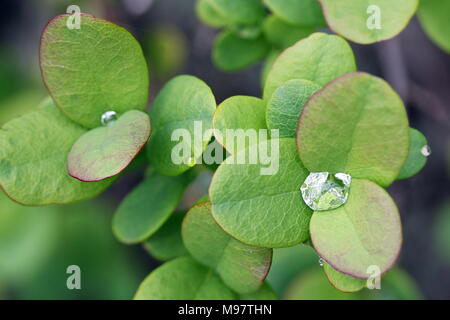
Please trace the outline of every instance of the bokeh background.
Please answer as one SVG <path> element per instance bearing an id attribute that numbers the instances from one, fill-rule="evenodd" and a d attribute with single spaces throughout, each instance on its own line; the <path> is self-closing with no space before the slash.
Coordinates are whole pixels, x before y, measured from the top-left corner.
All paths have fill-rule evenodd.
<path id="1" fill-rule="evenodd" d="M 384 78 L 396 89 L 407 105 L 411 126 L 420 130 L 428 138 L 432 153 L 424 170 L 417 176 L 405 181 L 397 181 L 389 190 L 399 206 L 403 222 L 404 240 L 399 266 L 385 283 L 391 290 L 375 297 L 380 299 L 399 298 L 450 299 L 450 55 L 441 50 L 427 38 L 415 17 L 408 27 L 395 39 L 368 46 L 353 45 L 359 69 Z M 111 217 L 123 197 L 142 179 L 143 169 L 138 163 L 104 194 L 91 201 L 67 206 L 38 208 L 18 206 L 0 193 L 0 299 L 130 299 L 145 276 L 160 263 L 149 256 L 142 246 L 124 246 L 114 239 L 111 230 Z M 0 125 L 35 108 L 47 94 L 41 79 L 38 63 L 38 50 L 40 34 L 46 23 L 57 14 L 65 13 L 67 7 L 72 4 L 79 5 L 83 11 L 112 21 L 124 27 L 136 36 L 144 49 L 151 72 L 151 101 L 155 94 L 170 77 L 179 74 L 192 74 L 207 82 L 215 93 L 218 103 L 233 95 L 261 96 L 260 78 L 262 65 L 257 65 L 242 72 L 225 73 L 217 69 L 211 62 L 211 47 L 217 32 L 201 23 L 194 13 L 195 0 L 3 0 L 0 4 Z M 301 298 L 343 298 L 327 284 L 315 255 L 306 247 L 278 250 L 269 280 L 280 295 Z M 211 174 L 204 173 L 186 193 L 180 209 L 186 209 L 199 197 L 205 193 Z M 67 290 L 66 285 L 66 267 L 72 264 L 80 265 L 82 272 L 82 290 Z"/>

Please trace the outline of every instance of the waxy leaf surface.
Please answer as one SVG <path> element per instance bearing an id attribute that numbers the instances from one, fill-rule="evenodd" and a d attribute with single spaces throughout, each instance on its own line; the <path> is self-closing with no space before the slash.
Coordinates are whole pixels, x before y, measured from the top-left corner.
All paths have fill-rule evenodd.
<path id="1" fill-rule="evenodd" d="M 409 127 L 407 115 L 402 101 L 390 86 L 382 79 L 363 73 L 352 73 L 343 76 L 333 81 L 311 98 L 305 106 L 300 117 L 297 135 L 298 150 L 303 163 L 310 172 L 328 172 L 335 173 L 342 172 L 350 175 L 355 178 L 361 178 L 371 180 L 383 186 L 388 186 L 396 179 L 407 157 L 409 144 Z"/>
<path id="2" fill-rule="evenodd" d="M 88 128 L 94 128 L 101 125 L 101 115 L 108 111 L 114 111 L 121 114 L 134 109 L 143 110 L 147 102 L 149 83 L 147 65 L 140 46 L 136 39 L 126 30 L 110 22 L 82 13 L 80 28 L 69 29 L 70 19 L 74 19 L 69 15 L 60 15 L 49 22 L 42 35 L 40 51 L 40 61 L 43 79 L 49 91 L 57 106 L 72 120 Z"/>
<path id="3" fill-rule="evenodd" d="M 361 279 L 351 277 L 338 271 L 331 267 L 328 263 L 324 262 L 323 267 L 326 275 L 329 281 L 334 287 L 340 291 L 345 292 L 356 292 L 361 290 L 366 286 L 366 281 Z"/>
<path id="4" fill-rule="evenodd" d="M 148 115 L 143 112 L 135 110 L 131 110 L 122 115 L 118 120 L 108 126 L 101 127 L 93 129 L 82 136 L 76 141 L 69 154 L 68 159 L 68 169 L 71 176 L 82 181 L 99 181 L 116 175 L 126 168 L 144 146 L 148 139 L 150 134 L 150 123 Z"/>
<path id="5" fill-rule="evenodd" d="M 269 270 L 272 256 L 272 249 L 255 247 L 244 244 L 236 240 L 222 230 L 214 220 L 211 214 L 211 205 L 208 201 L 194 206 L 188 213 L 183 223 L 182 232 L 184 242 L 187 249 L 195 259 L 203 264 L 216 270 L 226 284 L 235 291 L 242 294 L 255 292 L 262 284 Z"/>
<path id="6" fill-rule="evenodd" d="M 381 274 L 390 269 L 395 262 L 399 254 L 402 242 L 402 228 L 397 207 L 385 190 L 374 183 L 367 180 L 353 179 L 349 197 L 346 204 L 335 210 L 315 212 L 311 219 L 310 229 L 313 246 L 320 256 L 335 269 L 350 276 L 366 280 L 371 274 L 370 268 L 374 266 L 378 267 Z"/>
<path id="7" fill-rule="evenodd" d="M 171 177 L 163 176 L 155 173 L 150 175 L 130 193 L 126 197 L 119 206 L 113 219 L 113 231 L 118 239 L 123 242 L 131 244 L 141 242 L 155 233 L 169 218 L 177 206 L 183 194 L 186 184 L 185 176 Z"/>
<path id="8" fill-rule="evenodd" d="M 209 142 L 212 135 L 212 121 L 216 106 L 215 98 L 210 88 L 201 80 L 195 77 L 183 75 L 175 78 L 168 82 L 158 94 L 150 111 L 150 116 L 152 123 L 152 134 L 147 146 L 148 158 L 158 172 L 165 175 L 176 176 L 188 170 L 202 154 Z M 172 158 L 174 151 L 181 159 L 180 163 L 175 163 Z M 185 146 L 187 152 L 173 150 L 178 146 Z M 196 122 L 203 130 L 194 130 Z"/>
<path id="9" fill-rule="evenodd" d="M 239 137 L 241 137 L 248 133 L 251 136 L 250 130 L 256 134 L 257 139 L 253 139 L 258 143 L 258 138 L 261 138 L 258 131 L 261 129 L 266 129 L 265 112 L 264 100 L 258 98 L 247 96 L 235 96 L 227 99 L 219 105 L 215 113 L 213 121 L 213 126 L 216 131 L 215 136 L 218 142 L 226 148 L 232 154 L 248 146 L 248 140 L 244 141 L 246 143 L 239 143 L 240 140 L 233 135 L 227 139 L 227 130 L 235 130 L 236 135 L 240 133 Z"/>
<path id="10" fill-rule="evenodd" d="M 337 33 L 352 41 L 363 44 L 368 44 L 388 39 L 393 37 L 400 33 L 407 25 L 417 9 L 418 4 L 418 0 L 319 0 L 322 6 L 325 18 L 330 28 Z"/>
<path id="11" fill-rule="evenodd" d="M 259 154 L 260 144 L 253 145 L 231 156 L 219 167 L 214 176 L 211 184 L 209 193 L 212 204 L 213 217 L 224 230 L 232 236 L 246 244 L 270 248 L 292 246 L 305 241 L 309 236 L 309 223 L 312 212 L 303 201 L 300 194 L 300 187 L 307 176 L 308 172 L 301 162 L 295 150 L 295 141 L 291 138 L 284 138 L 276 141 L 279 145 L 279 168 L 274 161 L 271 170 L 262 175 L 261 168 L 267 169 L 268 165 L 245 163 L 247 164 L 238 164 L 238 159 L 246 154 Z M 271 151 L 270 144 L 272 140 L 268 140 L 269 155 Z"/>
<path id="12" fill-rule="evenodd" d="M 345 40 L 338 36 L 321 33 L 315 33 L 308 37 L 299 41 L 293 46 L 285 50 L 276 60 L 267 76 L 264 92 L 264 100 L 268 100 L 276 89 L 287 81 L 294 79 L 305 79 L 316 83 L 321 86 L 325 85 L 330 81 L 339 76 L 347 73 L 356 71 L 356 66 L 352 50 L 349 45 Z"/>
<path id="13" fill-rule="evenodd" d="M 287 82 L 278 88 L 271 97 L 267 105 L 266 116 L 267 125 L 269 129 L 279 129 L 279 134 L 280 138 L 289 137 L 295 137 L 298 124 L 298 120 L 301 112 L 306 103 L 314 93 L 321 89 L 319 85 L 307 80 L 294 79 Z"/>
<path id="14" fill-rule="evenodd" d="M 92 198 L 102 192 L 112 183 L 111 179 L 93 183 L 82 182 L 70 176 L 67 171 L 67 157 L 73 145 L 87 131 L 82 127 L 69 119 L 49 100 L 47 103 L 31 113 L 15 119 L 4 125 L 0 131 L 0 185 L 11 198 L 20 203 L 28 205 L 38 205 L 63 204 Z"/>

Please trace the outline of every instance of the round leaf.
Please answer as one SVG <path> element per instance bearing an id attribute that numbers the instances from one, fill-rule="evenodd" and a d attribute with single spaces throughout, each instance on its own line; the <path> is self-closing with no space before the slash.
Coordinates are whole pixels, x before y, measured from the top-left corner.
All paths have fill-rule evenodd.
<path id="1" fill-rule="evenodd" d="M 288 23 L 296 25 L 314 27 L 320 27 L 325 25 L 325 23 L 320 5 L 316 0 L 263 0 L 267 7 L 279 17 L 286 21 Z"/>
<path id="2" fill-rule="evenodd" d="M 258 132 L 259 129 L 266 129 L 265 112 L 264 100 L 258 98 L 246 96 L 235 96 L 227 99 L 219 105 L 214 115 L 213 124 L 214 129 L 218 131 L 215 136 L 218 142 L 226 148 L 228 152 L 233 153 L 246 147 L 250 139 L 245 140 L 246 144 L 239 144 L 234 137 L 230 137 L 229 142 L 227 139 L 226 129 L 239 130 L 244 135 L 249 129 Z M 259 136 L 255 139 L 256 143 Z"/>
<path id="3" fill-rule="evenodd" d="M 338 271 L 331 267 L 328 263 L 324 262 L 323 268 L 326 275 L 328 279 L 333 286 L 340 291 L 345 292 L 356 292 L 361 290 L 366 286 L 366 281 L 361 279 L 351 277 Z"/>
<path id="4" fill-rule="evenodd" d="M 254 24 L 261 20 L 265 16 L 265 12 L 264 8 L 261 3 L 261 0 L 244 0 L 246 1 L 238 0 L 207 0 L 211 8 L 213 8 L 217 14 L 221 16 L 226 18 L 231 24 Z"/>
<path id="5" fill-rule="evenodd" d="M 424 0 L 420 1 L 420 5 L 418 15 L 421 24 L 428 36 L 438 45 L 444 50 L 450 53 L 450 21 L 448 17 L 448 13 L 450 12 L 450 2 L 447 0 Z"/>
<path id="6" fill-rule="evenodd" d="M 96 128 L 88 132 L 82 136 L 76 141 L 71 150 L 68 157 L 68 169 L 71 176 L 82 181 L 99 181 L 116 175 L 126 168 L 141 150 L 149 138 L 150 132 L 150 122 L 147 114 L 136 110 L 131 110 L 122 115 L 118 120 L 109 126 Z"/>
<path id="7" fill-rule="evenodd" d="M 216 270 L 226 284 L 235 291 L 243 294 L 255 292 L 262 284 L 269 270 L 272 256 L 272 249 L 254 247 L 244 244 L 234 239 L 224 232 L 216 223 L 211 215 L 211 204 L 208 202 L 194 206 L 188 213 L 183 223 L 182 232 L 184 242 L 187 249 L 195 259 L 207 266 Z"/>
<path id="8" fill-rule="evenodd" d="M 120 241 L 130 244 L 141 242 L 155 233 L 167 220 L 174 211 L 178 204 L 182 196 L 185 186 L 184 176 L 174 177 L 168 177 L 156 174 L 153 174 L 148 177 L 130 193 L 126 197 L 119 206 L 113 218 L 113 232 Z"/>
<path id="9" fill-rule="evenodd" d="M 372 182 L 365 180 L 353 179 L 348 200 L 345 205 L 335 210 L 315 212 L 312 217 L 310 227 L 312 243 L 320 256 L 335 269 L 350 276 L 366 280 L 370 275 L 368 268 L 372 266 L 377 266 L 382 274 L 393 266 L 399 254 L 402 241 L 402 234 L 400 218 L 395 204 L 385 190 Z"/>
<path id="10" fill-rule="evenodd" d="M 303 201 L 300 194 L 300 187 L 308 174 L 295 151 L 295 140 L 285 138 L 268 140 L 269 145 L 279 143 L 279 149 L 275 146 L 270 149 L 274 158 L 279 159 L 279 169 L 271 175 L 263 175 L 261 169 L 269 166 L 260 164 L 237 164 L 240 157 L 246 154 L 259 154 L 260 144 L 253 145 L 228 158 L 218 169 L 213 178 L 209 192 L 212 205 L 213 217 L 224 230 L 237 239 L 250 245 L 272 248 L 293 246 L 307 240 L 309 231 L 309 223 L 312 212 Z"/>
<path id="11" fill-rule="evenodd" d="M 187 255 L 187 251 L 183 243 L 181 233 L 181 228 L 182 222 L 185 216 L 185 212 L 175 212 L 161 228 L 152 236 L 145 241 L 144 246 L 150 254 L 160 261 L 166 261 L 180 256 Z"/>
<path id="12" fill-rule="evenodd" d="M 168 82 L 155 99 L 153 106 L 150 112 L 150 116 L 152 123 L 152 134 L 149 142 L 147 148 L 149 160 L 157 171 L 164 175 L 175 176 L 187 171 L 191 167 L 195 165 L 195 160 L 199 158 L 207 146 L 212 135 L 212 131 L 207 135 L 203 136 L 203 132 L 198 132 L 198 130 L 194 130 L 196 122 L 201 125 L 204 132 L 208 132 L 212 125 L 212 121 L 216 106 L 215 98 L 210 88 L 202 81 L 196 77 L 183 75 L 175 78 Z M 172 159 L 173 148 L 181 144 L 190 152 L 186 152 L 183 163 L 175 163 Z M 181 142 L 171 140 L 175 130 L 184 134 L 180 138 Z M 188 140 L 184 135 L 188 135 Z"/>
<path id="13" fill-rule="evenodd" d="M 147 65 L 140 46 L 134 37 L 126 30 L 109 22 L 89 15 L 82 14 L 80 28 L 69 29 L 66 22 L 71 15 L 60 15 L 49 22 L 42 35 L 40 50 L 40 61 L 43 79 L 57 106 L 72 120 L 88 128 L 94 128 L 101 125 L 101 115 L 108 111 L 114 111 L 120 114 L 133 109 L 144 109 L 147 103 L 149 82 Z"/>
<path id="14" fill-rule="evenodd" d="M 236 299 L 235 294 L 223 284 L 222 280 L 211 270 L 199 264 L 189 257 L 181 257 L 166 263 L 153 271 L 141 284 L 137 291 L 134 299 L 139 300 L 232 300 Z"/>
<path id="15" fill-rule="evenodd" d="M 346 41 L 340 37 L 321 33 L 315 33 L 307 38 L 300 41 L 293 46 L 285 50 L 277 59 L 268 74 L 264 90 L 264 98 L 267 102 L 277 88 L 286 82 L 293 79 L 303 79 L 312 81 L 322 86 L 339 76 L 351 72 L 356 71 L 356 66 L 352 50 Z"/>
<path id="16" fill-rule="evenodd" d="M 425 165 L 427 161 L 427 156 L 423 155 L 423 150 L 428 144 L 427 140 L 423 134 L 416 129 L 410 128 L 409 131 L 410 137 L 410 141 L 408 157 L 401 170 L 399 175 L 397 179 L 404 179 L 409 178 L 415 175 L 420 172 Z"/>
<path id="17" fill-rule="evenodd" d="M 418 0 L 373 0 L 369 1 L 365 0 L 319 0 L 322 6 L 324 15 L 329 26 L 332 30 L 352 41 L 363 44 L 368 44 L 392 38 L 401 32 L 407 25 L 417 9 L 418 4 Z"/>
<path id="18" fill-rule="evenodd" d="M 20 203 L 28 205 L 40 205 L 63 204 L 88 199 L 97 195 L 106 189 L 114 181 L 110 179 L 99 182 L 86 183 L 70 177 L 67 171 L 67 156 L 74 143 L 87 131 L 66 117 L 54 106 L 53 102 L 50 101 L 36 111 L 11 121 L 0 130 L 0 185 L 9 197 Z"/>
<path id="19" fill-rule="evenodd" d="M 330 172 L 334 173 L 343 172 L 351 175 L 355 178 L 361 178 L 373 181 L 383 186 L 388 186 L 396 179 L 407 157 L 409 142 L 409 127 L 407 115 L 403 104 L 400 98 L 384 80 L 362 73 L 351 73 L 336 79 L 314 95 L 305 106 L 300 117 L 297 135 L 297 141 L 300 157 L 306 168 L 311 172 Z"/>
<path id="20" fill-rule="evenodd" d="M 281 138 L 286 137 L 295 137 L 298 124 L 298 119 L 303 108 L 306 103 L 315 92 L 321 89 L 319 85 L 307 80 L 294 79 L 287 82 L 278 88 L 274 93 L 268 103 L 266 113 L 267 125 L 269 129 L 279 129 L 279 135 Z"/>
<path id="21" fill-rule="evenodd" d="M 214 43 L 213 52 L 213 61 L 217 67 L 225 71 L 235 71 L 246 68 L 263 59 L 268 54 L 270 47 L 266 40 L 261 36 L 254 39 L 249 39 L 241 38 L 231 31 L 226 31 L 219 35 Z"/>

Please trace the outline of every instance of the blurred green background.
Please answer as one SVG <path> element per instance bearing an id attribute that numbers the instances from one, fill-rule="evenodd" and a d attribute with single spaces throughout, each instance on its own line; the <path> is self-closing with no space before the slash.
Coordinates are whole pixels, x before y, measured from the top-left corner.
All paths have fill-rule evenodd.
<path id="1" fill-rule="evenodd" d="M 398 268 L 391 271 L 382 282 L 383 290 L 346 294 L 338 292 L 327 282 L 314 252 L 306 246 L 275 250 L 274 261 L 268 280 L 281 298 L 293 299 L 450 299 L 450 112 L 450 57 L 431 42 L 414 19 L 408 28 L 395 39 L 368 46 L 352 45 L 356 53 L 359 69 L 385 78 L 399 93 L 407 105 L 412 127 L 419 129 L 428 137 L 433 153 L 425 169 L 417 176 L 409 180 L 396 182 L 390 189 L 400 209 L 404 231 L 404 244 Z M 131 299 L 139 284 L 150 271 L 159 265 L 141 246 L 123 246 L 113 236 L 111 230 L 111 217 L 120 200 L 142 179 L 143 172 L 138 158 L 135 165 L 106 193 L 91 201 L 67 206 L 34 208 L 19 206 L 0 193 L 0 299 Z M 211 61 L 211 47 L 217 32 L 199 22 L 194 13 L 195 0 L 92 0 L 88 1 L 42 0 L 5 0 L 1 2 L 0 55 L 0 125 L 35 108 L 48 95 L 41 80 L 38 62 L 38 49 L 40 33 L 47 21 L 58 14 L 64 13 L 69 5 L 76 4 L 85 12 L 108 19 L 124 27 L 134 34 L 142 44 L 151 72 L 151 98 L 171 76 L 186 73 L 196 75 L 207 82 L 212 88 L 219 102 L 232 95 L 260 95 L 260 75 L 262 66 L 258 65 L 237 73 L 224 73 L 215 68 Z M 186 192 L 181 209 L 185 209 L 206 191 L 210 175 L 206 175 Z M 66 285 L 68 265 L 77 265 L 81 267 L 82 290 L 68 290 Z"/>

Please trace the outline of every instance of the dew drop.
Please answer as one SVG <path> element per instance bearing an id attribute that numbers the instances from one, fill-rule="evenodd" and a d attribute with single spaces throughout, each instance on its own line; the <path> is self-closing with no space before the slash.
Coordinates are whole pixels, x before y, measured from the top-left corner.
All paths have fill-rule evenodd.
<path id="1" fill-rule="evenodd" d="M 313 172 L 308 175 L 300 189 L 304 202 L 313 210 L 318 211 L 322 211 L 335 209 L 345 204 L 348 198 L 352 178 L 350 175 L 343 173 L 332 174 L 327 172 Z"/>
<path id="2" fill-rule="evenodd" d="M 323 267 L 324 263 L 324 260 L 321 258 L 319 258 L 318 262 L 320 267 Z"/>
<path id="3" fill-rule="evenodd" d="M 426 157 L 429 157 L 430 156 L 432 152 L 431 153 L 431 149 L 429 145 L 426 145 L 422 147 L 421 150 L 421 154 Z"/>
<path id="4" fill-rule="evenodd" d="M 114 111 L 108 111 L 101 115 L 101 124 L 104 126 L 111 126 L 117 119 L 117 113 Z"/>

